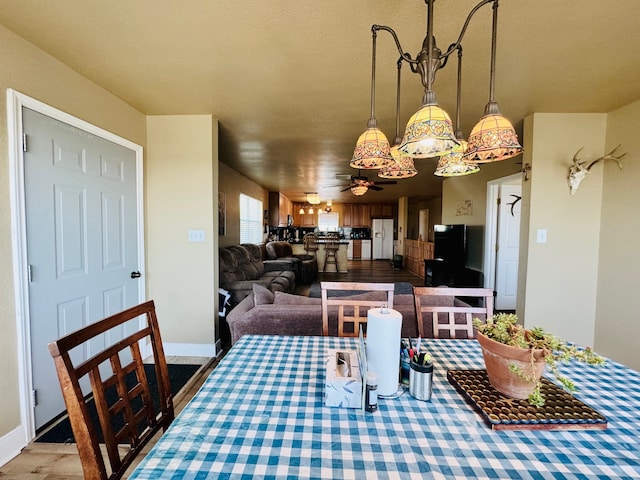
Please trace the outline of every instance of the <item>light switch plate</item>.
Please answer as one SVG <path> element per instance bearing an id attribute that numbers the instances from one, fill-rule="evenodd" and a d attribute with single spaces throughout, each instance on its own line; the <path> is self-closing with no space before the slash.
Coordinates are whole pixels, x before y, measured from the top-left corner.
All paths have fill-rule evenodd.
<path id="1" fill-rule="evenodd" d="M 545 229 L 538 229 L 537 231 L 536 242 L 539 243 L 547 243 L 547 230 Z"/>
<path id="2" fill-rule="evenodd" d="M 188 235 L 189 242 L 205 242 L 205 232 L 202 230 L 189 230 Z"/>

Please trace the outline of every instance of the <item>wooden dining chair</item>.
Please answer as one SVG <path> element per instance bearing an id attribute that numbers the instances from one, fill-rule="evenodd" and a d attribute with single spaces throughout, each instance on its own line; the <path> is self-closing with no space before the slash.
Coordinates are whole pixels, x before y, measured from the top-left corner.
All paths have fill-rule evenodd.
<path id="1" fill-rule="evenodd" d="M 448 338 L 460 338 L 459 332 L 467 333 L 465 338 L 471 339 L 475 337 L 472 321 L 475 317 L 485 319 L 493 315 L 494 293 L 492 289 L 482 288 L 424 287 L 413 286 L 418 331 L 421 337 L 430 337 L 425 327 L 425 322 L 431 322 L 433 338 L 440 338 L 440 331 L 448 332 Z M 465 303 L 469 301 L 483 305 L 475 306 Z"/>
<path id="2" fill-rule="evenodd" d="M 153 301 L 152 300 L 86 326 L 49 344 L 49 350 L 53 358 L 79 454 L 85 479 L 120 479 L 139 452 L 160 429 L 166 429 L 174 419 L 173 399 L 169 382 L 169 376 Z M 159 406 L 154 405 L 148 379 L 144 367 L 140 344 L 145 342 L 151 347 L 155 369 Z M 92 347 L 98 344 L 106 345 L 108 337 L 126 331 L 134 332 L 94 353 L 87 359 L 74 364 L 78 349 Z M 98 422 L 92 421 L 91 412 L 97 410 Z M 101 445 L 101 436 L 108 461 L 108 470 Z M 146 320 L 144 326 L 139 326 L 134 319 Z"/>
<path id="3" fill-rule="evenodd" d="M 359 335 L 360 326 L 367 323 L 367 313 L 369 309 L 385 305 L 389 308 L 393 308 L 394 284 L 390 283 L 336 282 L 320 282 L 321 289 L 323 332 L 324 337 L 329 335 L 328 330 L 329 306 L 338 306 L 338 337 Z M 372 300 L 360 299 L 356 299 L 338 296 L 330 296 L 329 292 L 338 290 L 343 291 L 351 291 L 355 293 L 363 293 L 375 291 L 386 292 L 386 299 Z M 345 324 L 353 324 L 353 332 L 345 331 Z M 351 315 L 347 314 L 351 311 Z"/>

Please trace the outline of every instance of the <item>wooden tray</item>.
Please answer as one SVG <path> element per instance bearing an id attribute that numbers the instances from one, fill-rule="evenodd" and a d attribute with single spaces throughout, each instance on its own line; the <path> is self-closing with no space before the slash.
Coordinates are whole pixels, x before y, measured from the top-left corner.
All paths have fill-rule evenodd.
<path id="1" fill-rule="evenodd" d="M 605 417 L 558 386 L 543 377 L 541 390 L 545 398 L 545 405 L 541 407 L 535 407 L 530 405 L 527 400 L 518 400 L 503 395 L 494 389 L 490 384 L 485 370 L 449 370 L 446 375 L 449 381 L 482 416 L 486 423 L 494 430 L 574 430 L 591 429 L 602 430 L 607 428 L 607 421 Z"/>

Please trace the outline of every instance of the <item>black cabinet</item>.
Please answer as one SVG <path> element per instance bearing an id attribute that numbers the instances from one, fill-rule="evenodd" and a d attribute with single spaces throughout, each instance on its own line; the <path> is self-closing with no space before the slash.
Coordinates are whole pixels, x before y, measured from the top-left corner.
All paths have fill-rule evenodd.
<path id="1" fill-rule="evenodd" d="M 441 260 L 424 260 L 425 264 L 425 286 L 473 287 L 483 287 L 483 276 L 482 272 Z"/>

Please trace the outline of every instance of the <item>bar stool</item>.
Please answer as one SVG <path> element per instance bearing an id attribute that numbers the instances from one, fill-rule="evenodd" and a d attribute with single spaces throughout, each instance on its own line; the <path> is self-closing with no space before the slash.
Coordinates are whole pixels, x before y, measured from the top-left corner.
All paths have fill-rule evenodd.
<path id="1" fill-rule="evenodd" d="M 318 249 L 318 238 L 317 234 L 313 233 L 308 233 L 303 236 L 303 242 L 304 250 L 310 255 L 316 258 L 316 253 Z"/>
<path id="2" fill-rule="evenodd" d="M 339 267 L 337 259 L 337 252 L 340 246 L 338 234 L 333 233 L 329 233 L 325 238 L 325 258 L 324 263 L 323 272 L 327 273 L 327 265 L 335 265 L 336 273 L 339 272 Z"/>

